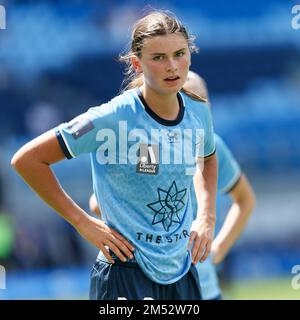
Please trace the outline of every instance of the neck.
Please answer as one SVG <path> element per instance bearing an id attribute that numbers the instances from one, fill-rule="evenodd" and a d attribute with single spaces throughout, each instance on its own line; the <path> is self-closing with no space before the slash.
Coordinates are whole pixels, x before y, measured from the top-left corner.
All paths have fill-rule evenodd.
<path id="1" fill-rule="evenodd" d="M 179 103 L 177 97 L 177 93 L 165 94 L 161 94 L 155 91 L 149 87 L 144 85 L 143 84 L 140 88 L 144 98 L 151 110 L 161 118 L 168 120 L 173 120 L 177 119 L 179 111 Z"/>

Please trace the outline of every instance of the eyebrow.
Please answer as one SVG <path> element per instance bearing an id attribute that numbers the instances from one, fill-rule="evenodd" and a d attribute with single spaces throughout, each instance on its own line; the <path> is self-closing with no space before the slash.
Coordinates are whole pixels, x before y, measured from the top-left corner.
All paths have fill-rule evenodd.
<path id="1" fill-rule="evenodd" d="M 186 48 L 182 48 L 178 50 L 173 53 L 178 53 L 182 51 L 188 49 Z M 151 55 L 166 55 L 166 53 L 151 53 Z"/>

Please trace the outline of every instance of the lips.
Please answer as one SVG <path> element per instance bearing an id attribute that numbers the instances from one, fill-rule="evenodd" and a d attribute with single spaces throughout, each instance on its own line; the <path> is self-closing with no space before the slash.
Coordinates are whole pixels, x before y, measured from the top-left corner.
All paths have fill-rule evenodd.
<path id="1" fill-rule="evenodd" d="M 177 76 L 173 76 L 166 78 L 163 80 L 168 81 L 175 81 L 179 79 L 181 77 Z"/>

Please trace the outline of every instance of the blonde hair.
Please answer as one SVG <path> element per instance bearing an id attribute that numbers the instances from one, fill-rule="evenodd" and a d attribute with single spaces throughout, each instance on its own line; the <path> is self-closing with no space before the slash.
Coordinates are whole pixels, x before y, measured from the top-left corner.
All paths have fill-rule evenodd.
<path id="1" fill-rule="evenodd" d="M 126 64 L 125 78 L 122 84 L 123 90 L 130 89 L 141 86 L 144 82 L 143 73 L 137 74 L 135 71 L 131 62 L 131 58 L 133 55 L 141 57 L 142 51 L 144 44 L 144 40 L 158 36 L 166 35 L 175 33 L 182 34 L 186 40 L 187 40 L 190 52 L 195 52 L 199 51 L 194 42 L 195 37 L 188 34 L 187 30 L 179 20 L 172 14 L 166 11 L 153 11 L 148 14 L 136 22 L 133 28 L 131 39 L 131 46 L 127 53 L 120 55 L 119 60 Z"/>

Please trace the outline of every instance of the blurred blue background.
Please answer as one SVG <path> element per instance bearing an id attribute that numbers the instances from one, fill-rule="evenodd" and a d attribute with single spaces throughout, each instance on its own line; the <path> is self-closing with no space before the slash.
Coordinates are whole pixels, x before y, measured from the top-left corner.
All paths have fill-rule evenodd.
<path id="1" fill-rule="evenodd" d="M 125 49 L 130 39 L 130 27 L 148 8 L 167 9 L 175 13 L 197 38 L 200 54 L 193 56 L 192 68 L 207 80 L 216 132 L 224 138 L 254 187 L 257 197 L 257 205 L 245 231 L 220 269 L 220 274 L 229 297 L 242 298 L 246 295 L 235 296 L 232 287 L 245 281 L 262 281 L 281 279 L 288 295 L 284 296 L 282 286 L 278 291 L 278 298 L 293 297 L 300 298 L 300 292 L 291 287 L 292 267 L 300 263 L 300 70 L 300 31 L 292 28 L 292 8 L 298 1 L 271 0 L 246 2 L 237 0 L 165 1 L 139 1 L 135 0 L 85 1 L 75 0 L 1 1 L 6 10 L 6 30 L 0 30 L 0 204 L 0 264 L 6 268 L 6 290 L 0 290 L 0 299 L 62 298 L 86 298 L 89 284 L 89 271 L 98 251 L 79 237 L 75 231 L 39 199 L 10 167 L 10 160 L 15 151 L 23 144 L 41 133 L 86 111 L 89 107 L 101 104 L 118 93 L 123 78 L 122 67 L 117 61 L 118 54 Z M 55 165 L 54 169 L 66 191 L 88 212 L 88 199 L 92 191 L 89 157 L 84 157 Z M 231 201 L 224 196 L 218 199 L 218 225 L 220 227 Z"/>

